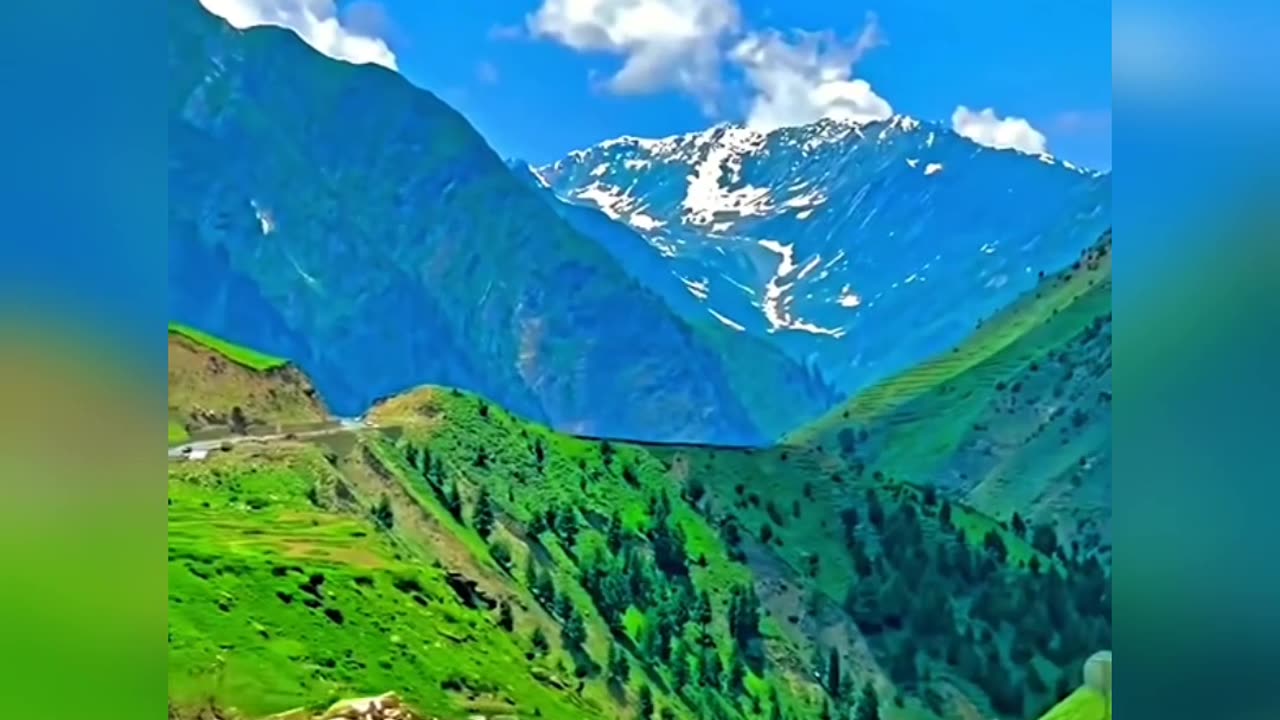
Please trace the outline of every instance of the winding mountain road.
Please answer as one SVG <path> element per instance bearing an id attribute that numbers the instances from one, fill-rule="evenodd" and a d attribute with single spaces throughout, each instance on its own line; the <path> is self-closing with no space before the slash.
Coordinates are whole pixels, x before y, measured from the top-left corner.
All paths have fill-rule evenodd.
<path id="1" fill-rule="evenodd" d="M 297 432 L 285 432 L 256 435 L 229 435 L 221 437 L 192 441 L 168 448 L 168 457 L 172 459 L 181 459 L 189 456 L 194 452 L 202 451 L 207 452 L 221 449 L 225 443 L 233 445 L 248 442 L 268 442 L 286 439 L 293 440 L 320 437 L 375 426 L 361 418 L 352 419 L 346 418 L 339 418 L 334 426 L 313 430 Z"/>

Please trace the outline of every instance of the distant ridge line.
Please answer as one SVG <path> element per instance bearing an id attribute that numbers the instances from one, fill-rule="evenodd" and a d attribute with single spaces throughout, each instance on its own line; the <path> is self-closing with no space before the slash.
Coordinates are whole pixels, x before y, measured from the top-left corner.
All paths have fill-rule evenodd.
<path id="1" fill-rule="evenodd" d="M 671 441 L 639 440 L 613 436 L 609 437 L 594 435 L 567 433 L 562 433 L 573 438 L 586 441 L 623 443 L 627 444 L 647 447 L 690 448 L 709 450 L 763 450 L 772 447 L 767 445 L 702 443 L 687 441 Z"/>

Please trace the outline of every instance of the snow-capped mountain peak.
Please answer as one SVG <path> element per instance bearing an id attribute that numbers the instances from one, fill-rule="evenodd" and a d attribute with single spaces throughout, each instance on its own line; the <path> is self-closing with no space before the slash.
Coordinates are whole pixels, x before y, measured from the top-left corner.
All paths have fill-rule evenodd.
<path id="1" fill-rule="evenodd" d="M 640 234 L 683 282 L 666 284 L 716 320 L 770 337 L 802 360 L 814 360 L 838 384 L 855 387 L 958 341 L 976 322 L 1033 283 L 1039 270 L 1049 271 L 1068 263 L 1109 224 L 1109 178 L 1055 158 L 983 147 L 939 124 L 898 115 L 880 121 L 856 122 L 832 119 L 764 132 L 728 123 L 658 139 L 622 137 L 574 152 L 536 172 L 564 202 L 595 208 Z M 910 343 L 897 342 L 889 324 L 911 322 L 926 328 Z"/>

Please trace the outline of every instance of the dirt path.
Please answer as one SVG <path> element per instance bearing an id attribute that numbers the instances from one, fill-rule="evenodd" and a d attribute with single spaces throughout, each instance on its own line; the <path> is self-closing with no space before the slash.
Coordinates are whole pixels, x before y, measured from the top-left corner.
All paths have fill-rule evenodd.
<path id="1" fill-rule="evenodd" d="M 337 419 L 332 426 L 314 430 L 299 432 L 288 432 L 254 435 L 230 435 L 193 441 L 168 448 L 168 456 L 172 459 L 180 459 L 202 451 L 207 452 L 221 449 L 224 443 L 234 445 L 247 442 L 268 442 L 286 439 L 304 439 L 321 437 L 364 428 L 374 427 L 374 425 L 362 419 Z"/>

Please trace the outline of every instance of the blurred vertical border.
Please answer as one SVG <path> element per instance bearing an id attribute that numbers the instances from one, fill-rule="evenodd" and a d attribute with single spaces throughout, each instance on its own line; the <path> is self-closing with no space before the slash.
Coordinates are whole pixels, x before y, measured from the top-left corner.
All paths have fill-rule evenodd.
<path id="1" fill-rule="evenodd" d="M 7 714 L 17 717 L 136 719 L 164 716 L 166 700 L 165 462 L 163 458 L 166 253 L 166 1 L 6 3 L 0 23 L 0 140 L 4 146 L 0 170 L 3 237 L 0 248 L 0 695 Z"/>
<path id="2" fill-rule="evenodd" d="M 1113 7 L 1115 306 L 1114 645 L 1120 661 L 1114 712 L 1123 720 L 1187 718 L 1221 720 L 1280 717 L 1280 355 L 1280 72 L 1280 5 L 1251 0 L 1206 3 L 1177 0 L 1115 0 Z"/>

